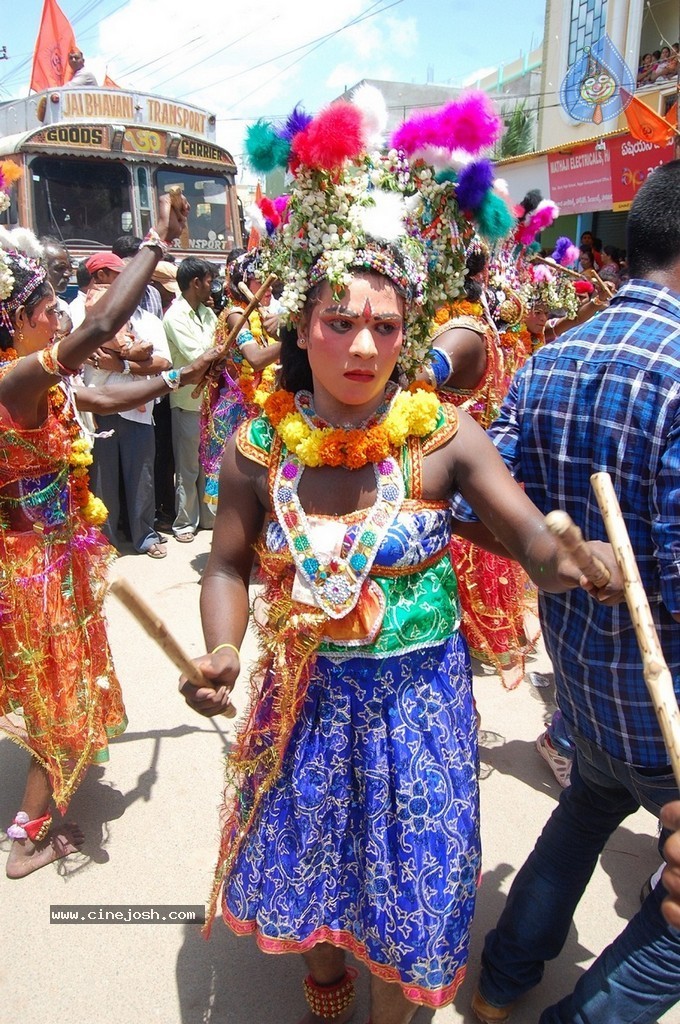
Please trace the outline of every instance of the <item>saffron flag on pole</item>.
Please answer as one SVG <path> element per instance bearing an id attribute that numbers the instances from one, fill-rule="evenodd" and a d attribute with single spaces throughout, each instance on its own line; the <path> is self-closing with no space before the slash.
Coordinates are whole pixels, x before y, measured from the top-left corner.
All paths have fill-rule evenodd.
<path id="1" fill-rule="evenodd" d="M 640 100 L 629 94 L 622 96 L 627 103 L 624 111 L 630 133 L 635 139 L 658 146 L 664 146 L 668 144 L 675 134 L 675 127 Z M 623 88 L 620 93 L 625 94 Z"/>
<path id="2" fill-rule="evenodd" d="M 104 88 L 120 89 L 121 87 L 106 73 L 104 78 L 103 85 Z"/>
<path id="3" fill-rule="evenodd" d="M 69 52 L 77 48 L 74 32 L 70 23 L 55 0 L 44 0 L 40 26 L 34 50 L 32 71 L 29 89 L 38 92 L 49 88 L 63 86 L 71 79 L 73 74 L 68 61 Z"/>
<path id="4" fill-rule="evenodd" d="M 246 249 L 251 250 L 258 247 L 260 243 L 260 235 L 256 227 L 251 226 Z M 254 202 L 257 205 L 262 198 L 262 189 L 258 180 L 256 187 Z"/>

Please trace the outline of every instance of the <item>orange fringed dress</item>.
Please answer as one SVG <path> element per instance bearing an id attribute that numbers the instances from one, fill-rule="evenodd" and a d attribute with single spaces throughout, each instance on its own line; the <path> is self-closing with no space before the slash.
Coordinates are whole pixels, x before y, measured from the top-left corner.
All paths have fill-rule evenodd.
<path id="1" fill-rule="evenodd" d="M 90 762 L 108 760 L 108 739 L 124 731 L 126 723 L 121 691 L 112 663 L 103 613 L 107 571 L 116 554 L 98 529 L 85 524 L 74 496 L 70 465 L 72 431 L 55 414 L 51 401 L 46 421 L 36 429 L 19 428 L 0 404 L 0 714 L 22 713 L 23 729 L 0 719 L 0 729 L 31 752 L 47 770 L 58 809 L 64 811 Z M 0 367 L 0 377 L 11 371 L 12 363 Z"/>
<path id="2" fill-rule="evenodd" d="M 519 564 L 489 552 L 455 535 L 451 543 L 452 557 L 458 579 L 462 618 L 461 628 L 473 657 L 494 667 L 506 687 L 511 689 L 518 685 L 524 675 L 526 654 L 533 648 L 539 636 L 535 588 Z M 486 430 L 497 416 L 505 394 L 507 377 L 503 350 L 495 330 L 484 316 L 481 305 L 464 301 L 446 306 L 447 320 L 441 313 L 438 318 L 441 322 L 434 332 L 433 341 L 442 333 L 456 327 L 465 327 L 479 333 L 484 339 L 487 358 L 484 375 L 473 390 L 447 388 L 439 392 L 440 400 L 450 402 L 467 412 Z"/>

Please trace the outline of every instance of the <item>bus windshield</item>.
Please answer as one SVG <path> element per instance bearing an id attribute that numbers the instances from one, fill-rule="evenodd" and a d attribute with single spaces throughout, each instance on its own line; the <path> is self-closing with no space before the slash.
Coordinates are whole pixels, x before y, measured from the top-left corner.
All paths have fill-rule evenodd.
<path id="1" fill-rule="evenodd" d="M 55 236 L 64 240 L 110 246 L 115 239 L 130 229 L 131 221 L 130 188 L 129 172 L 122 164 L 92 160 L 38 156 L 31 161 L 30 169 L 33 187 L 36 233 Z"/>
<path id="2" fill-rule="evenodd" d="M 163 195 L 171 186 L 180 185 L 191 206 L 188 229 L 188 247 L 193 249 L 230 250 L 234 245 L 234 234 L 231 211 L 228 199 L 228 184 L 227 177 L 201 172 L 165 168 L 156 172 L 156 183 L 158 196 Z"/>

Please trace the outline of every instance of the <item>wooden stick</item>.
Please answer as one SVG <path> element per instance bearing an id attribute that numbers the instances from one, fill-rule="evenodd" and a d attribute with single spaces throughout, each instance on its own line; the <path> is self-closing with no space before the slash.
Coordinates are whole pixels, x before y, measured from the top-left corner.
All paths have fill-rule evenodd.
<path id="1" fill-rule="evenodd" d="M 164 623 L 127 580 L 117 577 L 110 582 L 109 589 L 133 615 L 149 636 L 154 639 L 177 668 L 195 687 L 215 687 L 214 682 L 206 678 L 177 641 Z M 236 709 L 230 704 L 222 713 L 230 718 L 236 717 Z"/>
<path id="2" fill-rule="evenodd" d="M 532 262 L 536 261 L 546 265 L 552 269 L 557 270 L 577 280 L 587 280 L 584 274 L 562 266 L 554 261 L 543 257 L 535 253 L 531 258 Z"/>
<path id="3" fill-rule="evenodd" d="M 545 518 L 546 526 L 572 557 L 580 570 L 594 586 L 600 587 L 604 586 L 609 582 L 610 574 L 605 565 L 591 553 L 585 542 L 581 531 L 566 512 L 556 510 L 549 513 Z"/>
<path id="4" fill-rule="evenodd" d="M 242 311 L 239 311 L 238 318 L 224 342 L 220 347 L 220 352 L 224 353 L 247 322 L 250 314 L 260 303 L 261 299 L 267 291 L 276 280 L 276 275 L 270 274 Z M 195 387 L 192 392 L 192 398 L 199 398 L 208 379 L 210 378 L 214 371 L 212 368 Z"/>
<path id="5" fill-rule="evenodd" d="M 643 676 L 653 703 L 677 783 L 680 788 L 680 713 L 674 689 L 672 676 L 665 659 L 654 623 L 648 599 L 643 587 L 628 533 L 610 476 L 605 471 L 591 475 L 591 484 L 596 495 L 608 535 L 623 577 L 625 597 L 631 616 L 643 663 Z"/>

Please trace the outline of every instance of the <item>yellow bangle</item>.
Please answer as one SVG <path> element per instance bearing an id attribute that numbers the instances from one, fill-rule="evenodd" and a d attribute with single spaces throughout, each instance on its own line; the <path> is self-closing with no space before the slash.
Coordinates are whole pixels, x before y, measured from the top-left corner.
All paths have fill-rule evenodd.
<path id="1" fill-rule="evenodd" d="M 240 659 L 240 651 L 234 644 L 226 642 L 218 645 L 210 652 L 212 655 L 223 649 L 228 648 L 232 649 Z"/>

